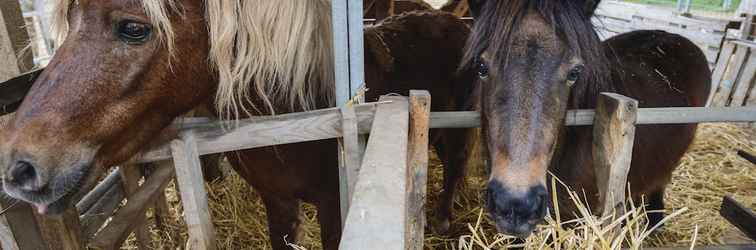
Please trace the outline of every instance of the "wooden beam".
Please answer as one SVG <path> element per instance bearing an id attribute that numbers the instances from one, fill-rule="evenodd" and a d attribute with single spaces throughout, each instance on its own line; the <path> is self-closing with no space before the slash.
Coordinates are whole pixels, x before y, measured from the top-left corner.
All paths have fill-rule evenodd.
<path id="1" fill-rule="evenodd" d="M 108 219 L 112 216 L 114 211 L 118 208 L 123 200 L 126 196 L 122 184 L 120 174 L 118 168 L 112 172 L 77 204 L 77 208 L 80 212 L 80 217 L 82 232 L 82 237 L 85 241 L 92 239 L 95 234 L 99 231 Z"/>
<path id="2" fill-rule="evenodd" d="M 178 130 L 184 131 L 189 130 L 194 131 L 200 155 L 204 155 L 284 144 L 338 138 L 343 136 L 341 128 L 342 117 L 340 108 L 331 108 L 312 111 L 249 119 L 236 121 L 200 122 L 186 122 L 178 123 Z M 380 103 L 370 103 L 354 105 L 355 112 L 357 117 L 359 134 L 369 134 L 376 106 Z M 167 144 L 141 154 L 138 159 L 133 159 L 133 163 L 139 163 L 171 159 L 171 152 Z"/>
<path id="3" fill-rule="evenodd" d="M 756 76 L 756 55 L 751 50 L 751 55 L 745 60 L 747 61 L 741 73 L 736 82 L 735 88 L 732 92 L 732 97 L 729 106 L 744 106 L 746 97 L 749 89 L 752 85 L 753 81 Z M 740 49 L 748 50 L 750 49 L 744 46 L 739 46 Z"/>
<path id="4" fill-rule="evenodd" d="M 83 249 L 85 244 L 82 243 L 81 230 L 79 219 L 79 211 L 74 207 L 69 207 L 66 211 L 59 215 L 48 216 L 36 215 L 36 220 L 42 233 L 42 235 L 48 249 L 62 249 L 66 250 Z"/>
<path id="5" fill-rule="evenodd" d="M 345 223 L 354 190 L 358 177 L 363 154 L 359 141 L 359 132 L 357 116 L 353 107 L 348 104 L 341 108 L 342 114 L 342 129 L 343 137 L 340 141 L 340 189 L 342 225 Z"/>
<path id="6" fill-rule="evenodd" d="M 752 240 L 756 241 L 756 214 L 750 209 L 740 204 L 731 197 L 725 196 L 721 205 L 720 211 L 720 215 L 727 219 L 731 224 L 735 226 L 747 236 Z"/>
<path id="7" fill-rule="evenodd" d="M 184 217 L 188 228 L 189 238 L 186 245 L 188 249 L 197 249 L 202 250 L 211 249 L 215 249 L 215 234 L 209 209 L 204 179 L 200 162 L 200 156 L 197 144 L 197 138 L 193 132 L 189 131 L 181 133 L 180 138 L 171 142 L 171 146 L 176 172 L 177 185 L 180 191 L 182 202 L 184 209 Z"/>
<path id="8" fill-rule="evenodd" d="M 411 90 L 409 100 L 409 131 L 408 140 L 407 191 L 407 204 L 408 209 L 407 213 L 406 242 L 407 249 L 416 250 L 422 250 L 424 241 L 424 228 L 426 224 L 426 219 L 424 210 L 426 201 L 426 188 L 428 172 L 428 162 L 429 158 L 428 154 L 429 140 L 430 118 L 431 96 L 428 91 L 421 91 Z"/>
<path id="9" fill-rule="evenodd" d="M 594 126 L 592 147 L 595 175 L 599 196 L 599 211 L 605 216 L 613 214 L 619 216 L 625 213 L 625 198 L 627 178 L 630 169 L 635 133 L 635 124 L 637 117 L 638 101 L 618 94 L 608 93 L 601 93 L 598 99 Z"/>
<path id="10" fill-rule="evenodd" d="M 16 203 L 7 199 L 0 199 L 0 210 L 9 209 L 0 219 L 0 223 L 2 223 L 0 232 L 1 248 L 6 250 L 47 249 L 41 230 L 36 222 L 35 213 L 29 204 L 22 202 Z"/>
<path id="11" fill-rule="evenodd" d="M 132 197 L 140 188 L 139 183 L 143 176 L 141 169 L 142 165 L 135 164 L 133 165 L 125 165 L 119 168 L 123 187 L 127 197 Z M 137 240 L 136 242 L 139 249 L 148 249 L 151 238 L 149 230 L 146 223 L 146 213 L 137 214 L 132 218 L 130 218 L 135 225 L 134 232 Z"/>
<path id="12" fill-rule="evenodd" d="M 731 57 L 734 52 L 736 47 L 734 43 L 729 41 L 725 41 L 718 58 L 712 76 L 711 87 L 709 96 L 707 100 L 707 107 L 712 106 L 713 101 L 715 96 L 719 91 L 725 71 L 728 67 Z"/>
<path id="13" fill-rule="evenodd" d="M 695 123 L 718 122 L 749 122 L 756 121 L 756 107 L 751 106 L 749 107 L 687 107 L 665 108 L 642 108 L 638 110 L 638 119 L 636 124 L 680 124 Z M 431 112 L 431 128 L 474 128 L 480 126 L 480 114 L 476 111 L 462 111 L 458 112 Z M 595 110 L 571 110 L 566 113 L 565 124 L 568 126 L 583 126 L 592 125 L 594 121 Z"/>
<path id="14" fill-rule="evenodd" d="M 174 175 L 174 168 L 165 167 L 157 169 L 153 175 L 145 181 L 141 188 L 130 196 L 125 206 L 120 209 L 113 217 L 110 223 L 98 233 L 96 237 L 89 245 L 89 247 L 100 249 L 119 249 L 130 233 L 138 226 L 140 221 L 137 219 L 144 215 L 147 209 L 163 191 Z"/>
<path id="15" fill-rule="evenodd" d="M 407 148 L 409 115 L 407 97 L 383 96 L 380 100 L 392 102 L 378 106 L 367 147 L 361 168 L 352 203 L 344 229 L 339 249 L 405 249 L 405 239 L 407 204 L 405 194 L 407 190 L 406 184 L 407 170 Z"/>

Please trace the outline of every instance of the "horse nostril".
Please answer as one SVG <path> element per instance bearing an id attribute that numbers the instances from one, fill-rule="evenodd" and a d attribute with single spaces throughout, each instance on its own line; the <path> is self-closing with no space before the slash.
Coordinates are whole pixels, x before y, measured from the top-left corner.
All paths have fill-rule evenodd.
<path id="1" fill-rule="evenodd" d="M 17 184 L 25 184 L 35 180 L 37 176 L 37 172 L 33 165 L 27 162 L 23 161 L 19 161 L 12 166 L 9 171 L 9 181 L 13 182 Z"/>

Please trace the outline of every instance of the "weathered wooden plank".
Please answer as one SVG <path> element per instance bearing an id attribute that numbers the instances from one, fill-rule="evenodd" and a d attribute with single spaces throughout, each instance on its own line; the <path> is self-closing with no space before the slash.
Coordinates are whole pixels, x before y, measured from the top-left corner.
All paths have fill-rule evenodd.
<path id="1" fill-rule="evenodd" d="M 405 230 L 407 206 L 406 201 L 407 151 L 408 129 L 409 118 L 408 103 L 406 97 L 393 97 L 383 96 L 381 100 L 390 102 L 379 106 L 375 115 L 375 119 L 361 168 L 352 203 L 345 226 L 339 249 L 405 249 Z"/>
<path id="2" fill-rule="evenodd" d="M 737 80 L 737 84 L 733 92 L 732 97 L 730 102 L 730 106 L 743 106 L 749 89 L 752 85 L 756 76 L 756 55 L 752 51 L 750 56 L 746 60 L 748 61 L 744 67 L 742 72 Z M 739 46 L 740 49 L 748 50 L 749 48 L 743 46 Z"/>
<path id="3" fill-rule="evenodd" d="M 748 48 L 738 46 L 734 55 L 728 65 L 722 78 L 722 82 L 719 86 L 719 91 L 715 94 L 714 98 L 711 103 L 711 106 L 728 106 L 732 92 L 733 86 L 737 80 L 742 68 L 749 50 Z"/>
<path id="4" fill-rule="evenodd" d="M 197 138 L 193 132 L 192 131 L 182 132 L 180 138 L 171 142 L 171 148 L 175 166 L 177 185 L 179 188 L 184 209 L 184 217 L 188 228 L 189 236 L 187 244 L 187 249 L 215 249 L 215 234 L 211 219 L 205 186 L 201 168 L 197 142 Z"/>
<path id="5" fill-rule="evenodd" d="M 642 108 L 638 110 L 638 119 L 637 124 L 678 124 L 695 123 L 718 122 L 751 122 L 756 120 L 756 107 L 750 106 L 748 107 L 688 107 L 666 108 Z M 431 112 L 431 128 L 474 128 L 480 126 L 480 114 L 476 111 L 462 111 L 458 112 Z M 595 112 L 592 110 L 571 110 L 567 112 L 565 120 L 566 125 L 571 126 L 578 126 L 593 125 Z"/>
<path id="6" fill-rule="evenodd" d="M 50 216 L 36 215 L 36 220 L 42 233 L 42 237 L 48 249 L 55 249 L 74 250 L 83 249 L 84 245 L 81 240 L 81 231 L 79 223 L 79 211 L 74 207 L 69 207 L 66 211 L 59 215 Z"/>
<path id="7" fill-rule="evenodd" d="M 340 153 L 340 191 L 341 199 L 340 204 L 341 208 L 342 224 L 345 223 L 349 208 L 353 195 L 355 186 L 358 178 L 360 166 L 362 162 L 362 154 L 359 142 L 359 131 L 357 117 L 354 108 L 348 104 L 341 108 L 342 112 L 342 124 L 343 138 L 340 140 L 342 149 Z"/>
<path id="8" fill-rule="evenodd" d="M 191 129 L 195 132 L 199 153 L 203 155 L 283 144 L 338 138 L 343 136 L 341 129 L 342 118 L 340 108 L 331 108 L 306 112 L 287 114 L 276 116 L 264 117 L 234 121 L 202 122 L 183 122 L 178 129 L 183 131 Z M 359 134 L 365 134 L 369 133 L 377 103 L 370 103 L 354 105 L 358 122 Z M 163 145 L 140 155 L 133 162 L 148 162 L 171 159 L 170 150 L 167 146 Z"/>
<path id="9" fill-rule="evenodd" d="M 717 93 L 722 82 L 722 79 L 731 59 L 732 54 L 736 47 L 734 43 L 726 41 L 723 46 L 718 59 L 717 58 L 717 63 L 712 74 L 711 88 L 709 96 L 707 100 L 707 105 L 705 106 L 710 106 L 713 101 L 714 97 Z"/>
<path id="10" fill-rule="evenodd" d="M 126 196 L 121 181 L 120 172 L 117 170 L 111 173 L 76 205 L 80 213 L 80 217 L 82 232 L 82 238 L 86 241 L 91 239 L 118 207 Z"/>
<path id="11" fill-rule="evenodd" d="M 722 216 L 739 229 L 747 236 L 752 240 L 756 241 L 756 214 L 750 209 L 740 204 L 731 197 L 725 196 L 721 205 L 720 211 L 720 215 Z"/>
<path id="12" fill-rule="evenodd" d="M 0 199 L 0 210 L 10 209 L 2 216 L 2 222 L 9 231 L 3 230 L 0 240 L 2 240 L 2 249 L 10 250 L 19 249 L 43 249 L 47 248 L 40 229 L 36 222 L 34 211 L 29 204 L 23 202 L 17 203 L 4 199 Z"/>
<path id="13" fill-rule="evenodd" d="M 406 234 L 407 238 L 407 249 L 418 250 L 422 250 L 424 241 L 424 228 L 426 223 L 426 219 L 424 210 L 426 201 L 426 188 L 428 172 L 428 156 L 430 117 L 431 97 L 429 91 L 421 91 L 411 90 L 409 100 L 410 105 L 409 110 L 410 119 L 409 120 L 408 152 L 407 179 L 407 201 L 408 205 Z"/>
<path id="14" fill-rule="evenodd" d="M 163 191 L 174 175 L 174 168 L 165 167 L 157 169 L 153 175 L 145 181 L 141 188 L 128 197 L 128 203 L 116 213 L 110 223 L 98 233 L 96 237 L 89 245 L 89 247 L 100 249 L 118 249 L 131 232 L 138 226 L 140 222 L 139 218 L 143 216 L 147 209 Z"/>
<path id="15" fill-rule="evenodd" d="M 600 212 L 605 216 L 613 214 L 620 217 L 625 211 L 625 198 L 627 178 L 629 172 L 632 155 L 638 104 L 636 100 L 618 94 L 608 93 L 601 93 L 597 101 L 595 121 L 593 129 L 593 140 L 592 147 L 595 175 L 599 196 L 599 204 Z"/>
<path id="16" fill-rule="evenodd" d="M 194 130 L 197 134 L 196 139 L 199 145 L 199 153 L 203 155 L 283 144 L 302 142 L 342 137 L 341 126 L 341 111 L 337 108 L 277 116 L 251 119 L 239 121 L 239 125 L 235 127 L 234 122 L 187 123 L 185 127 L 180 127 L 179 130 Z M 750 107 L 714 107 L 710 108 L 696 107 L 681 107 L 679 108 L 647 108 L 639 109 L 638 118 L 638 124 L 674 124 L 712 122 L 746 122 L 753 121 L 756 116 L 756 108 Z M 463 111 L 461 112 L 432 112 L 431 117 L 431 128 L 467 128 L 478 127 L 480 123 L 480 115 L 474 111 Z M 369 132 L 369 128 L 372 123 L 376 103 L 355 105 L 355 110 L 358 120 L 359 134 L 365 134 Z M 566 124 L 572 126 L 593 124 L 593 110 L 569 110 L 566 116 Z M 171 159 L 170 149 L 164 145 L 142 154 L 131 162 L 148 162 Z"/>
<path id="17" fill-rule="evenodd" d="M 127 197 L 132 197 L 139 189 L 139 183 L 142 178 L 142 173 L 140 169 L 141 165 L 126 165 L 119 168 L 122 180 L 122 184 Z M 137 240 L 136 242 L 139 249 L 148 249 L 151 238 L 146 222 L 146 213 L 137 214 L 132 218 L 129 219 L 135 224 L 134 231 Z"/>

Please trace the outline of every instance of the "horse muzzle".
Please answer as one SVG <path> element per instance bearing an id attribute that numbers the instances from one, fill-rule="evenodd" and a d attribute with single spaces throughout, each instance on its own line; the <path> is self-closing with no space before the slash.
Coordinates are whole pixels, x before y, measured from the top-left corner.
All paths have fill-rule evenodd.
<path id="1" fill-rule="evenodd" d="M 508 189 L 498 181 L 492 180 L 488 185 L 486 193 L 487 208 L 495 223 L 498 231 L 501 233 L 518 237 L 523 239 L 528 237 L 534 230 L 537 225 L 543 221 L 547 208 L 547 199 L 548 193 L 544 187 L 539 185 L 534 187 L 530 187 L 527 191 L 522 194 L 517 194 Z"/>

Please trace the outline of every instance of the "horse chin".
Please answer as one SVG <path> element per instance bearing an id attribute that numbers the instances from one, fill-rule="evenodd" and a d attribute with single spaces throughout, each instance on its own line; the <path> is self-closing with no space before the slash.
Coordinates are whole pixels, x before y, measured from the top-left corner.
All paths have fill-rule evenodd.
<path id="1" fill-rule="evenodd" d="M 502 234 L 514 236 L 521 239 L 526 239 L 532 234 L 536 227 L 538 223 L 534 221 L 530 221 L 526 222 L 516 225 L 504 219 L 497 215 L 491 214 L 494 220 L 497 231 Z"/>

